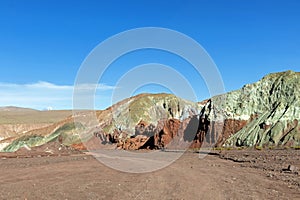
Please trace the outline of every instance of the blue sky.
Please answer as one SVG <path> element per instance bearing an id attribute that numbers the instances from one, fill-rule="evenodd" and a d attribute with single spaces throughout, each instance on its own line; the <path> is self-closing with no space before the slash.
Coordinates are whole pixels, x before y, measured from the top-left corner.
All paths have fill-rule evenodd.
<path id="1" fill-rule="evenodd" d="M 226 91 L 237 89 L 248 83 L 255 82 L 268 73 L 289 70 L 300 71 L 300 1 L 282 0 L 263 1 L 251 0 L 186 0 L 158 1 L 154 0 L 124 1 L 98 1 L 12 0 L 1 0 L 0 5 L 0 93 L 1 97 L 0 106 L 13 105 L 42 109 L 50 106 L 56 109 L 72 109 L 72 89 L 78 69 L 85 58 L 94 47 L 109 37 L 126 30 L 141 27 L 162 27 L 172 29 L 183 33 L 193 38 L 205 48 L 216 64 L 222 76 Z M 205 83 L 197 80 L 191 67 L 178 57 L 161 52 L 148 50 L 130 54 L 119 59 L 99 84 L 98 98 L 96 104 L 97 109 L 109 106 L 111 93 L 116 83 L 121 76 L 136 65 L 152 62 L 167 64 L 173 67 L 186 77 L 197 91 L 197 100 L 209 97 Z M 141 88 L 135 92 L 156 92 L 169 90 L 154 85 Z"/>

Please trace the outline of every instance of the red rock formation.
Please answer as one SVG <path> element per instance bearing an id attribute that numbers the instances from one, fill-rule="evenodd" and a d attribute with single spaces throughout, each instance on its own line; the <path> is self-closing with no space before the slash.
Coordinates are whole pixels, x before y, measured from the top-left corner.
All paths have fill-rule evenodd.
<path id="1" fill-rule="evenodd" d="M 221 146 L 229 137 L 237 132 L 243 128 L 249 121 L 247 120 L 241 120 L 229 119 L 225 119 L 224 122 L 222 130 L 219 135 L 220 135 L 217 141 L 216 146 Z"/>
<path id="2" fill-rule="evenodd" d="M 220 146 L 230 135 L 235 133 L 245 126 L 250 121 L 242 120 L 227 119 L 223 122 L 211 122 L 206 115 L 200 115 L 200 121 L 196 115 L 181 121 L 177 119 L 163 119 L 158 122 L 156 126 L 145 121 L 141 120 L 135 127 L 135 135 L 130 137 L 129 137 L 127 133 L 123 131 L 115 129 L 113 133 L 111 134 L 96 133 L 95 136 L 97 136 L 103 144 L 109 143 L 112 144 L 117 144 L 117 148 L 126 150 L 149 149 L 161 148 L 184 149 L 188 147 L 192 148 L 209 147 Z"/>
<path id="3" fill-rule="evenodd" d="M 166 147 L 177 135 L 178 137 L 178 131 L 181 126 L 181 124 L 180 120 L 176 119 L 167 119 L 169 120 L 164 120 L 164 121 L 159 123 L 159 125 L 156 130 L 156 132 L 154 136 L 154 145 L 158 147 L 158 148 L 162 147 Z M 163 127 L 164 128 L 160 129 L 162 124 L 163 122 Z"/>
<path id="4" fill-rule="evenodd" d="M 149 139 L 149 137 L 141 135 L 139 135 L 133 138 L 129 138 L 125 140 L 125 141 L 121 143 L 122 142 L 119 142 L 117 147 L 120 149 L 129 150 L 137 150 L 141 148 Z"/>
<path id="5" fill-rule="evenodd" d="M 82 143 L 78 143 L 80 144 L 72 144 L 71 147 L 78 150 L 82 151 L 87 150 L 86 146 Z"/>

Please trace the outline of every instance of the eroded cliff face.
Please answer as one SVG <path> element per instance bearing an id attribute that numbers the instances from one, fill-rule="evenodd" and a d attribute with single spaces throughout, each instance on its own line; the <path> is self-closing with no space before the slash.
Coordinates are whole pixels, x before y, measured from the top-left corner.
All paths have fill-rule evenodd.
<path id="1" fill-rule="evenodd" d="M 275 146 L 279 145 L 296 146 L 300 145 L 300 131 L 298 122 L 300 118 L 300 91 L 299 87 L 300 79 L 300 73 L 289 71 L 286 72 L 270 74 L 266 76 L 259 81 L 253 84 L 246 84 L 243 88 L 211 99 L 212 105 L 211 109 L 205 109 L 208 112 L 210 124 L 223 117 L 224 121 L 224 125 L 222 131 L 216 131 L 219 136 L 217 145 L 222 146 Z M 214 112 L 217 108 L 219 112 Z M 208 132 L 211 131 L 211 127 Z"/>
<path id="2" fill-rule="evenodd" d="M 184 127 L 186 121 L 193 116 L 197 117 L 202 107 L 202 105 L 184 100 L 169 94 L 142 94 L 123 101 L 106 110 L 107 114 L 102 113 L 98 115 L 99 123 L 99 129 L 95 134 L 103 144 L 117 144 L 117 148 L 129 150 L 143 149 L 154 149 L 170 147 L 170 146 L 175 147 L 187 143 L 181 139 L 184 131 L 186 127 Z M 194 136 L 191 138 L 195 138 L 196 132 L 193 132 Z M 197 131 L 198 121 L 195 125 L 197 126 L 195 130 Z M 176 145 L 173 141 L 177 141 Z"/>

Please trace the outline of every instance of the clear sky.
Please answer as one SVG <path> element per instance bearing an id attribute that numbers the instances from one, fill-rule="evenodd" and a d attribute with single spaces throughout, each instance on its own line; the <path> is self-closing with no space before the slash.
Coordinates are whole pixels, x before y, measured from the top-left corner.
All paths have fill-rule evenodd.
<path id="1" fill-rule="evenodd" d="M 203 46 L 215 62 L 222 76 L 226 91 L 237 89 L 248 83 L 255 82 L 268 73 L 289 70 L 300 71 L 300 1 L 296 0 L 173 0 L 166 1 L 158 0 L 83 1 L 30 0 L 0 0 L 0 7 L 0 106 L 14 105 L 42 109 L 50 106 L 56 109 L 72 109 L 72 89 L 78 69 L 85 58 L 94 47 L 107 38 L 125 30 L 142 27 L 162 27 L 172 29 L 183 33 L 193 38 Z M 175 67 L 189 79 L 193 76 L 193 70 L 189 70 L 186 63 L 175 56 L 160 52 L 148 50 L 136 53 L 120 59 L 114 65 L 99 86 L 101 96 L 96 104 L 96 108 L 105 108 L 110 104 L 109 96 L 119 78 L 127 71 L 137 65 L 152 62 L 164 63 Z M 197 99 L 201 100 L 208 97 L 207 89 L 202 82 L 197 89 Z M 168 91 L 156 86 L 140 88 L 137 92 L 151 92 Z M 193 86 L 198 85 L 194 81 Z"/>

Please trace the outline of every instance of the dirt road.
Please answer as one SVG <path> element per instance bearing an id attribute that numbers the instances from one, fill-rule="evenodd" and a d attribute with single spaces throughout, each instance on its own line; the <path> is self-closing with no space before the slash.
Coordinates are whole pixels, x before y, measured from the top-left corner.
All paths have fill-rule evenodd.
<path id="1" fill-rule="evenodd" d="M 195 153 L 186 153 L 179 159 L 169 166 L 160 170 L 154 172 L 141 174 L 136 174 L 120 172 L 107 167 L 102 164 L 93 157 L 88 155 L 82 154 L 67 156 L 39 157 L 27 158 L 0 158 L 0 199 L 144 199 L 247 199 L 300 199 L 300 190 L 298 185 L 293 185 L 282 180 L 275 179 L 267 174 L 265 170 L 261 169 L 244 166 L 242 162 L 235 162 L 231 160 L 221 159 L 216 155 L 208 155 L 203 159 L 199 159 L 199 155 Z"/>

